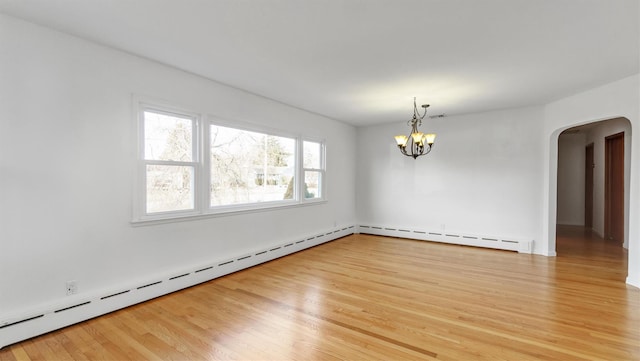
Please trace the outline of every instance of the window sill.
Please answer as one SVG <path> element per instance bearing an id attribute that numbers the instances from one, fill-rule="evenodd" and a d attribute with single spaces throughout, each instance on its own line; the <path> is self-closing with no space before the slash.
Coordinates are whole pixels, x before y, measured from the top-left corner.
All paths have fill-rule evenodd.
<path id="1" fill-rule="evenodd" d="M 327 199 L 313 199 L 295 203 L 275 205 L 271 204 L 266 204 L 263 206 L 254 206 L 250 208 L 240 207 L 226 207 L 223 209 L 211 210 L 206 213 L 199 213 L 193 212 L 180 214 L 176 214 L 153 216 L 147 216 L 132 220 L 130 224 L 134 227 L 148 226 L 153 225 L 170 223 L 190 221 L 213 218 L 246 214 L 260 212 L 264 212 L 285 209 L 303 207 L 327 203 Z"/>

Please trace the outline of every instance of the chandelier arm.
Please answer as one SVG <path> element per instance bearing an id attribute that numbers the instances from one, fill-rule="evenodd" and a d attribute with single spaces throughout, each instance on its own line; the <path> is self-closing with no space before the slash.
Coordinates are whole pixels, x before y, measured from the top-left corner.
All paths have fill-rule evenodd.
<path id="1" fill-rule="evenodd" d="M 406 156 L 412 157 L 415 159 L 420 156 L 427 155 L 432 149 L 432 145 L 423 146 L 422 148 L 422 152 L 418 152 L 419 148 L 419 146 L 414 143 L 412 144 L 411 145 L 411 153 L 408 153 L 406 147 L 399 147 L 402 154 Z"/>
<path id="2" fill-rule="evenodd" d="M 429 144 L 420 146 L 421 145 L 413 143 L 412 146 L 412 154 L 408 155 L 414 157 L 414 159 L 420 156 L 422 156 L 428 154 L 432 149 L 433 144 Z"/>
<path id="3" fill-rule="evenodd" d="M 423 153 L 419 154 L 421 155 L 419 156 L 426 155 L 432 150 L 432 146 L 428 145 L 423 152 Z"/>
<path id="4" fill-rule="evenodd" d="M 405 147 L 399 146 L 401 153 L 406 156 L 411 156 L 411 154 L 407 153 L 406 146 Z"/>

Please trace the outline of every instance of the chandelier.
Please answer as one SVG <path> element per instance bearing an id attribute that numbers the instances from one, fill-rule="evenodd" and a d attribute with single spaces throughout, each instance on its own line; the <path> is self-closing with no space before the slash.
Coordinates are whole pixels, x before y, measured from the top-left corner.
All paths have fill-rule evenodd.
<path id="1" fill-rule="evenodd" d="M 395 136 L 395 139 L 402 154 L 412 157 L 415 159 L 420 156 L 428 154 L 432 148 L 435 140 L 436 134 L 431 133 L 427 134 L 418 131 L 418 127 L 422 124 L 422 120 L 426 116 L 428 105 L 427 103 L 420 106 L 424 108 L 424 112 L 421 116 L 416 105 L 416 99 L 414 96 L 414 114 L 412 119 L 406 123 L 412 127 L 410 136 L 400 135 Z M 410 140 L 410 145 L 408 144 Z"/>

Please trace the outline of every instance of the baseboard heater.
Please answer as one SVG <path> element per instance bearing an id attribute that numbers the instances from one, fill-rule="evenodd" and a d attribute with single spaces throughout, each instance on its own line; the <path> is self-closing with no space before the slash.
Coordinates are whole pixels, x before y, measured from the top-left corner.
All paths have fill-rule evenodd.
<path id="1" fill-rule="evenodd" d="M 55 302 L 13 315 L 0 316 L 0 348 L 24 340 L 142 302 L 186 288 L 244 269 L 358 232 L 357 226 L 351 225 L 329 230 L 269 247 L 228 259 L 219 260 L 187 269 L 178 270 L 154 277 L 140 280 L 99 292 L 69 296 Z"/>
<path id="2" fill-rule="evenodd" d="M 422 230 L 418 229 L 404 228 L 366 224 L 358 226 L 358 233 L 387 236 L 411 239 L 430 241 L 453 244 L 480 247 L 505 250 L 514 251 L 521 253 L 533 253 L 533 240 L 529 240 L 501 237 L 482 235 L 477 235 L 455 232 L 445 232 Z"/>

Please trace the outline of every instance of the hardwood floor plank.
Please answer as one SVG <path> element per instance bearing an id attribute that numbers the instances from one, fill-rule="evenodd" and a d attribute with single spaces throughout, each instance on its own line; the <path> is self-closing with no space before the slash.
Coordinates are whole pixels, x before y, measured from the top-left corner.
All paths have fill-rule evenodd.
<path id="1" fill-rule="evenodd" d="M 119 311 L 7 347 L 0 351 L 0 360 L 180 360 L 434 360 L 640 360 L 640 290 L 625 284 L 627 259 L 623 249 L 580 229 L 568 228 L 558 236 L 558 257 L 549 257 L 367 235 L 353 235 Z"/>

